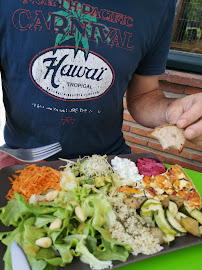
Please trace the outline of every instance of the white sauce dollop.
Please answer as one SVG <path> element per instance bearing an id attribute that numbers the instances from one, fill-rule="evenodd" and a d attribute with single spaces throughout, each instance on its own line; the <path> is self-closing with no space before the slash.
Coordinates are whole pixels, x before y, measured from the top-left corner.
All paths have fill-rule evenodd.
<path id="1" fill-rule="evenodd" d="M 122 158 L 115 156 L 111 161 L 111 166 L 112 164 L 113 171 L 119 175 L 122 181 L 122 184 L 125 185 L 133 184 L 141 181 L 143 177 L 143 175 L 140 175 L 137 167 L 135 163 L 132 161 L 126 158 Z"/>

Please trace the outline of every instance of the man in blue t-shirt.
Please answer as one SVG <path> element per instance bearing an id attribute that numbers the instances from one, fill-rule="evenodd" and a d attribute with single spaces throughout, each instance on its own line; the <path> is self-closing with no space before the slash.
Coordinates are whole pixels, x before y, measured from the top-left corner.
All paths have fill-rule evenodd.
<path id="1" fill-rule="evenodd" d="M 14 148 L 29 148 L 41 146 L 59 141 L 63 150 L 52 158 L 74 158 L 85 155 L 100 154 L 119 154 L 130 153 L 130 149 L 125 143 L 121 129 L 123 118 L 123 97 L 127 88 L 127 104 L 132 117 L 140 124 L 149 127 L 153 127 L 168 123 L 175 123 L 180 127 L 185 128 L 185 137 L 190 138 L 199 136 L 202 132 L 201 107 L 202 93 L 175 100 L 166 98 L 159 89 L 158 75 L 164 73 L 172 34 L 172 30 L 175 12 L 176 0 L 152 0 L 132 1 L 128 0 L 115 2 L 107 0 L 99 1 L 87 0 L 83 1 L 63 0 L 26 0 L 16 1 L 8 0 L 0 2 L 0 59 L 4 101 L 6 112 L 6 123 L 4 134 L 7 147 Z"/>

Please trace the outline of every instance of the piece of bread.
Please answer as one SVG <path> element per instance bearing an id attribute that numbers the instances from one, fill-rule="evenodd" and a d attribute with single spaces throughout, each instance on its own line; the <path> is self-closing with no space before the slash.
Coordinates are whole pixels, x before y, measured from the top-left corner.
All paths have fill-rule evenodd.
<path id="1" fill-rule="evenodd" d="M 149 134 L 149 136 L 158 140 L 162 146 L 163 149 L 166 149 L 170 147 L 177 149 L 179 152 L 179 154 L 182 150 L 184 146 L 186 139 L 184 135 L 184 130 L 177 127 L 176 125 L 172 124 L 168 124 L 158 127 L 157 127 L 152 131 Z"/>

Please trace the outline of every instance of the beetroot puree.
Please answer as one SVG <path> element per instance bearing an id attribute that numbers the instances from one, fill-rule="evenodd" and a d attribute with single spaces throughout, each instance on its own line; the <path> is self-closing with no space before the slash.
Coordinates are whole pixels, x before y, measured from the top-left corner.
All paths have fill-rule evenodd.
<path id="1" fill-rule="evenodd" d="M 140 174 L 145 176 L 149 176 L 161 174 L 165 172 L 166 172 L 166 168 L 164 164 L 161 163 L 156 161 L 156 160 L 148 158 L 142 158 L 137 160 L 137 166 Z"/>

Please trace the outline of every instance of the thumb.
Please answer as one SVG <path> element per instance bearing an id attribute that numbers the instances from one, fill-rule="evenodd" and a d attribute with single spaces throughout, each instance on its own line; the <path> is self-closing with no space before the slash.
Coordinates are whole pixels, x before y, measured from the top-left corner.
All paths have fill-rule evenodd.
<path id="1" fill-rule="evenodd" d="M 181 99 L 183 109 L 183 113 L 181 115 L 178 119 L 176 123 L 179 128 L 185 128 L 190 125 L 197 121 L 199 118 L 200 113 L 201 109 L 199 103 L 197 103 L 195 94 Z"/>

